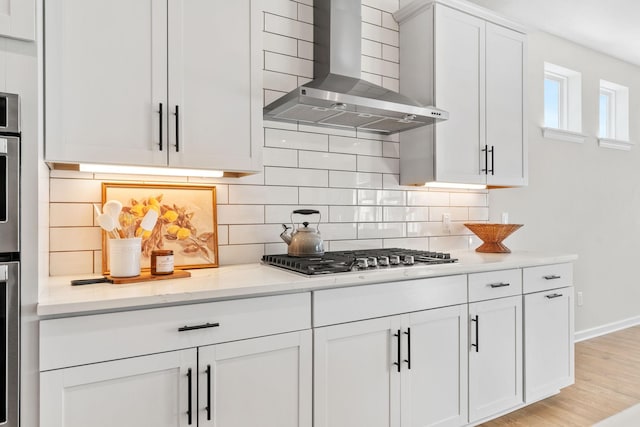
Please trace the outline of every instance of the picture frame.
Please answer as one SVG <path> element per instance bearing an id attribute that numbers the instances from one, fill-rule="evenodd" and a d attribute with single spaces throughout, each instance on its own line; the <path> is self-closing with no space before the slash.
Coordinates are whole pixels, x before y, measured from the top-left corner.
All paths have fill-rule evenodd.
<path id="1" fill-rule="evenodd" d="M 119 216 L 119 224 L 125 237 L 142 237 L 141 258 L 141 271 L 150 271 L 151 251 L 158 249 L 171 249 L 174 254 L 174 268 L 179 269 L 186 269 L 218 267 L 218 244 L 216 186 L 159 184 L 120 183 L 102 182 L 102 205 L 111 200 L 116 200 L 122 203 L 123 208 Z M 140 224 L 148 209 L 158 210 L 158 219 L 153 229 L 149 231 L 141 230 Z M 109 274 L 109 263 L 107 246 L 109 237 L 103 229 L 102 236 L 102 266 L 103 274 Z"/>

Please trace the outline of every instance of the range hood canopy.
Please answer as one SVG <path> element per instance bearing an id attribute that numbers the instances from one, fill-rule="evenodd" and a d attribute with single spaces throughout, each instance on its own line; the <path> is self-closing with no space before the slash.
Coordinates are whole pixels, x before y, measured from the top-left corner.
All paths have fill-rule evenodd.
<path id="1" fill-rule="evenodd" d="M 361 131 L 390 134 L 434 123 L 435 121 L 448 119 L 448 112 L 433 107 L 424 106 L 412 99 L 361 79 L 361 2 L 357 0 L 320 0 L 314 2 L 314 74 L 316 78 L 275 101 L 264 108 L 265 119 L 339 128 L 353 128 Z"/>

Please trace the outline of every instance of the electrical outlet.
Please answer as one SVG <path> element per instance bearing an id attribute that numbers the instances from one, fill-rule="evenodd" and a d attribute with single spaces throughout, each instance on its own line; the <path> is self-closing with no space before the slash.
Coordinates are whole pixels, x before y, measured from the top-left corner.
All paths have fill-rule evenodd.
<path id="1" fill-rule="evenodd" d="M 449 232 L 451 231 L 451 217 L 450 213 L 443 213 L 442 217 L 443 229 L 444 231 Z"/>
<path id="2" fill-rule="evenodd" d="M 577 305 L 580 306 L 578 307 L 583 306 L 583 292 L 579 291 L 578 293 L 577 291 Z"/>

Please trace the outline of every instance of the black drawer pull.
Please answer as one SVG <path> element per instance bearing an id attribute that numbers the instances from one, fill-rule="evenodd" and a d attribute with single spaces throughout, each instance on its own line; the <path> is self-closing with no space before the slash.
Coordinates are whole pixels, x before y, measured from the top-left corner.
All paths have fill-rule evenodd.
<path id="1" fill-rule="evenodd" d="M 499 283 L 493 283 L 488 285 L 492 288 L 497 288 L 510 286 L 510 283 L 505 283 L 501 282 Z"/>
<path id="2" fill-rule="evenodd" d="M 188 381 L 188 407 L 187 411 L 188 421 L 188 425 L 192 425 L 192 369 L 190 368 L 189 367 L 187 375 Z"/>
<path id="3" fill-rule="evenodd" d="M 558 275 L 546 275 L 542 277 L 547 280 L 552 280 L 559 279 L 562 277 Z"/>
<path id="4" fill-rule="evenodd" d="M 392 364 L 397 366 L 397 372 L 401 372 L 401 331 L 402 330 L 398 329 L 396 334 L 393 334 L 394 337 L 397 337 L 397 362 L 392 362 L 394 363 Z"/>
<path id="5" fill-rule="evenodd" d="M 546 298 L 551 299 L 561 297 L 564 295 L 560 293 L 555 293 L 553 294 L 545 295 Z"/>
<path id="6" fill-rule="evenodd" d="M 411 335 L 410 328 L 407 328 L 407 331 L 403 333 L 408 336 L 407 337 L 407 350 L 408 356 L 407 354 L 407 359 L 404 359 L 404 362 L 407 363 L 407 367 L 410 371 L 411 367 Z"/>
<path id="7" fill-rule="evenodd" d="M 185 326 L 178 328 L 178 332 L 188 331 L 202 329 L 218 327 L 221 325 L 217 322 L 215 323 L 207 323 L 199 325 L 189 326 Z"/>

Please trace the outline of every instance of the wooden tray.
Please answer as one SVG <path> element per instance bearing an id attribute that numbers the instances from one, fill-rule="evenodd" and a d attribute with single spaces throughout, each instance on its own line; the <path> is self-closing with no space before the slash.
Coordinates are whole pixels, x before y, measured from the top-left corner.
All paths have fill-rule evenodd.
<path id="1" fill-rule="evenodd" d="M 190 271 L 178 270 L 174 270 L 173 274 L 159 275 L 153 275 L 149 272 L 142 272 L 140 275 L 132 277 L 113 277 L 109 275 L 105 276 L 109 279 L 113 281 L 113 284 L 123 284 L 139 282 L 164 280 L 190 277 L 191 275 Z"/>

